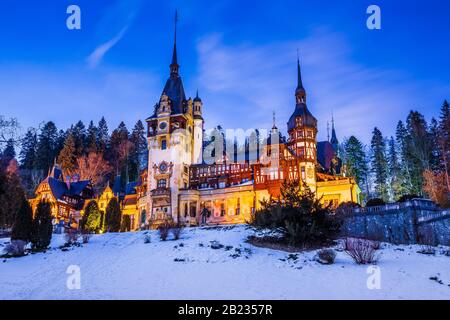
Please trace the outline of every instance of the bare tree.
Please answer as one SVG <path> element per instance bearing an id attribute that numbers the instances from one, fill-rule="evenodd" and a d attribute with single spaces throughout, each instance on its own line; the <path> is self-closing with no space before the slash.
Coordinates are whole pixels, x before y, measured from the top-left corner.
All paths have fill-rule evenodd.
<path id="1" fill-rule="evenodd" d="M 87 156 L 83 156 L 77 159 L 77 168 L 76 170 L 79 175 L 81 180 L 90 180 L 93 186 L 96 187 L 100 186 L 104 182 L 106 175 L 110 173 L 112 169 L 110 165 L 103 159 L 103 154 L 94 152 L 90 152 Z"/>
<path id="2" fill-rule="evenodd" d="M 0 144 L 2 143 L 6 143 L 11 140 L 15 142 L 18 142 L 19 138 L 18 134 L 20 127 L 18 121 L 14 118 L 6 119 L 4 116 L 0 115 Z"/>

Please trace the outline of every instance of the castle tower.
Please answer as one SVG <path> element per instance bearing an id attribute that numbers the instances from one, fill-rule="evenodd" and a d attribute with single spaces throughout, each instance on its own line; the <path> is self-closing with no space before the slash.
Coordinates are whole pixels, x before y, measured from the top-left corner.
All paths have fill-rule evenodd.
<path id="1" fill-rule="evenodd" d="M 193 135 L 194 133 L 193 162 L 195 164 L 202 164 L 203 160 L 203 139 L 204 121 L 202 116 L 202 112 L 203 104 L 198 94 L 198 89 L 196 95 L 193 101 L 193 108 L 194 126 L 194 130 Z"/>
<path id="2" fill-rule="evenodd" d="M 296 156 L 299 161 L 299 170 L 301 179 L 306 182 L 313 191 L 316 189 L 316 175 L 317 153 L 317 121 L 307 108 L 306 101 L 307 94 L 302 81 L 301 71 L 299 59 L 297 59 L 297 79 L 298 77 L 297 87 L 295 92 L 296 104 L 295 110 L 291 116 L 287 125 L 289 138 L 288 142 L 288 146 L 292 153 Z"/>
<path id="3" fill-rule="evenodd" d="M 187 100 L 179 71 L 180 67 L 178 63 L 176 34 L 177 14 L 175 20 L 175 32 L 172 59 L 169 67 L 170 73 L 158 102 L 155 106 L 153 115 L 146 120 L 148 125 L 148 144 L 149 148 L 148 167 L 148 208 L 150 223 L 159 223 L 167 219 L 179 220 L 178 201 L 179 189 L 188 188 L 189 166 L 197 161 L 201 160 L 201 156 L 197 146 L 199 139 L 203 140 L 203 120 L 201 116 L 201 101 Z"/>

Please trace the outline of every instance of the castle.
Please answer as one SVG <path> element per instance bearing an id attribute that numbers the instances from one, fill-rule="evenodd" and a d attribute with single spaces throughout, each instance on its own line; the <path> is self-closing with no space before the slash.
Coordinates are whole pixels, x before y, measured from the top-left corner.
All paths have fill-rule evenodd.
<path id="1" fill-rule="evenodd" d="M 261 200 L 280 196 L 280 189 L 284 181 L 304 181 L 325 204 L 331 204 L 335 207 L 344 202 L 361 202 L 359 188 L 353 177 L 347 177 L 338 157 L 338 141 L 333 122 L 331 141 L 317 142 L 317 121 L 307 106 L 307 93 L 303 85 L 300 64 L 297 59 L 297 86 L 295 92 L 295 108 L 287 123 L 288 138 L 283 138 L 275 124 L 267 137 L 253 137 L 253 143 L 246 143 L 243 155 L 238 162 L 236 155 L 222 149 L 221 133 L 216 130 L 215 143 L 205 138 L 203 111 L 204 105 L 198 94 L 194 99 L 186 98 L 178 62 L 176 36 L 174 43 L 169 77 L 151 116 L 147 118 L 148 165 L 137 182 L 129 184 L 121 194 L 120 188 L 107 188 L 97 199 L 100 209 L 104 210 L 110 197 L 120 197 L 123 215 L 129 215 L 131 223 L 130 229 L 135 230 L 145 227 L 155 227 L 168 220 L 194 226 L 202 223 L 215 224 L 235 224 L 249 222 L 252 213 L 259 209 Z M 55 202 L 54 213 L 56 217 L 62 212 L 61 218 L 80 216 L 87 199 L 92 196 L 87 182 L 79 182 L 73 186 L 64 187 L 61 174 L 54 169 L 38 188 L 34 204 L 44 197 Z"/>

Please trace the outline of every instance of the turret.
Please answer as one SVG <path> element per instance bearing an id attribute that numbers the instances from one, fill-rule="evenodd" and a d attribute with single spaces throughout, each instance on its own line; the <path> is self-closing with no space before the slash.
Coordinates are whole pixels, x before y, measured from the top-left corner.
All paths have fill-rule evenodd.
<path id="1" fill-rule="evenodd" d="M 202 112 L 203 104 L 198 94 L 198 90 L 193 102 L 194 127 L 193 136 L 194 134 L 193 162 L 195 164 L 201 164 L 203 161 L 203 131 L 204 121 L 202 116 Z"/>
<path id="2" fill-rule="evenodd" d="M 308 109 L 306 102 L 306 91 L 303 85 L 301 73 L 300 62 L 297 58 L 297 87 L 295 91 L 296 104 L 295 109 L 288 122 L 287 126 L 289 136 L 288 147 L 293 154 L 299 161 L 300 178 L 315 192 L 316 186 L 316 175 L 317 153 L 317 143 L 316 139 L 318 130 L 317 129 L 317 120 Z"/>

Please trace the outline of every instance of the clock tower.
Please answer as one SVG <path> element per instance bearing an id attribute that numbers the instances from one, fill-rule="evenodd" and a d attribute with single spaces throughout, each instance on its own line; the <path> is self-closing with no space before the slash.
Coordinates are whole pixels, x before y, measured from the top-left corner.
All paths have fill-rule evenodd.
<path id="1" fill-rule="evenodd" d="M 189 165 L 201 162 L 203 132 L 202 103 L 198 95 L 194 101 L 186 98 L 182 80 L 180 75 L 177 54 L 176 31 L 176 19 L 175 21 L 175 38 L 171 63 L 169 67 L 170 73 L 158 103 L 154 107 L 153 115 L 146 120 L 148 127 L 148 146 L 149 150 L 148 163 L 148 205 L 150 222 L 154 225 L 169 220 L 176 222 L 180 219 L 178 204 L 179 190 L 188 188 L 189 179 Z"/>
<path id="2" fill-rule="evenodd" d="M 304 181 L 310 187 L 312 191 L 316 191 L 316 176 L 317 154 L 317 119 L 312 115 L 307 106 L 306 102 L 307 95 L 302 82 L 300 63 L 298 58 L 297 63 L 297 71 L 298 83 L 295 93 L 296 105 L 295 109 L 288 122 L 288 136 L 289 134 L 288 146 L 290 150 L 299 161 L 299 167 L 300 179 Z"/>

